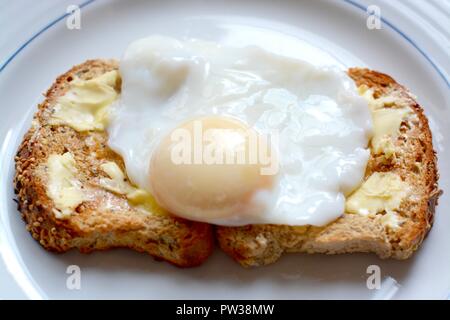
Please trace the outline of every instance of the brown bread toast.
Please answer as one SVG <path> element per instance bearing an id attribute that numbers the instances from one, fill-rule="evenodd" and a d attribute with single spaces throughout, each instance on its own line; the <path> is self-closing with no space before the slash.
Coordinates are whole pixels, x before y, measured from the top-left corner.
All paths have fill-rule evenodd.
<path id="1" fill-rule="evenodd" d="M 73 68 L 59 77 L 45 95 L 45 101 L 39 105 L 32 127 L 26 134 L 16 155 L 16 172 L 14 183 L 20 211 L 32 236 L 46 249 L 57 252 L 64 252 L 72 248 L 78 248 L 82 253 L 118 247 L 125 247 L 148 253 L 158 259 L 164 260 L 181 267 L 191 267 L 201 264 L 210 254 L 214 246 L 212 227 L 207 224 L 188 221 L 165 214 L 149 214 L 136 209 L 129 204 L 125 196 L 106 190 L 98 185 L 98 178 L 106 175 L 99 166 L 107 160 L 114 162 L 124 170 L 123 159 L 107 147 L 107 133 L 103 131 L 91 131 L 79 132 L 66 125 L 53 125 L 48 122 L 57 98 L 67 91 L 74 78 L 85 80 L 98 76 L 108 71 L 117 69 L 118 65 L 116 61 L 108 60 L 90 60 Z M 90 198 L 78 205 L 68 217 L 60 219 L 54 203 L 48 195 L 48 176 L 47 160 L 51 154 L 60 155 L 70 153 L 73 157 L 77 171 L 77 177 L 83 189 L 89 190 Z M 116 90 L 120 90 L 119 83 Z"/>
<path id="2" fill-rule="evenodd" d="M 411 115 L 400 123 L 396 136 L 392 138 L 392 145 L 390 153 L 377 151 L 371 145 L 371 155 L 366 169 L 365 180 L 369 179 L 374 173 L 391 173 L 399 176 L 409 191 L 394 212 L 389 213 L 382 211 L 370 216 L 352 213 L 346 213 L 335 221 L 323 227 L 307 226 L 300 227 L 279 225 L 252 225 L 240 227 L 216 227 L 216 234 L 220 247 L 235 260 L 244 266 L 259 266 L 273 263 L 285 252 L 321 253 L 332 254 L 359 252 L 373 252 L 382 258 L 407 259 L 419 246 L 432 226 L 435 209 L 440 192 L 437 182 L 438 176 L 435 153 L 433 149 L 431 132 L 423 110 L 409 91 L 387 75 L 366 69 L 354 68 L 348 70 L 348 74 L 360 88 L 365 88 L 367 99 L 379 109 L 400 108 L 410 108 Z M 396 220 L 400 221 L 398 226 L 391 227 L 386 218 L 391 218 L 390 214 L 394 214 Z"/>

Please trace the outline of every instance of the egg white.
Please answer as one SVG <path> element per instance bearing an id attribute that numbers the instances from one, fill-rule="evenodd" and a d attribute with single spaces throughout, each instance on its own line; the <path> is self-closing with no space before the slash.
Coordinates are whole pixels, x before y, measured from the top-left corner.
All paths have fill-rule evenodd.
<path id="1" fill-rule="evenodd" d="M 109 146 L 123 157 L 128 175 L 135 184 L 151 193 L 149 164 L 154 151 L 163 137 L 171 130 L 187 120 L 206 115 L 222 115 L 239 119 L 262 134 L 278 133 L 279 170 L 276 187 L 270 192 L 258 193 L 258 201 L 264 204 L 264 210 L 258 215 L 247 216 L 238 212 L 230 220 L 205 221 L 221 225 L 239 225 L 263 223 L 295 225 L 325 225 L 344 213 L 345 196 L 361 183 L 369 156 L 368 143 L 371 135 L 372 123 L 367 102 L 359 96 L 354 83 L 342 70 L 330 67 L 317 67 L 307 62 L 270 53 L 258 47 L 235 48 L 198 40 L 178 40 L 166 37 L 153 36 L 130 43 L 120 63 L 120 72 L 122 79 L 122 90 L 120 99 L 111 106 L 112 114 L 108 128 Z"/>

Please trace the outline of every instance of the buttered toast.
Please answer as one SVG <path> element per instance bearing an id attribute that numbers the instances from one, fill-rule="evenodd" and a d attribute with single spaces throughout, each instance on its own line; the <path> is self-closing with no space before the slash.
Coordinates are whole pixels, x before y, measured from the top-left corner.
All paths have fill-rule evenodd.
<path id="1" fill-rule="evenodd" d="M 368 100 L 374 122 L 374 135 L 371 142 L 371 154 L 367 167 L 363 184 L 347 198 L 345 215 L 324 227 L 304 226 L 297 227 L 274 225 L 251 225 L 240 227 L 216 227 L 216 234 L 220 247 L 235 260 L 245 267 L 266 265 L 275 262 L 283 253 L 294 252 L 335 254 L 358 252 L 373 252 L 382 258 L 407 259 L 419 247 L 432 225 L 435 208 L 440 192 L 437 182 L 438 178 L 435 153 L 433 149 L 432 138 L 427 118 L 411 93 L 388 75 L 366 69 L 353 68 L 347 71 L 359 88 L 361 94 Z"/>
<path id="2" fill-rule="evenodd" d="M 211 225 L 176 218 L 160 210 L 134 204 L 127 196 L 127 192 L 135 191 L 126 178 L 122 159 L 106 146 L 107 132 L 102 130 L 74 130 L 71 126 L 55 123 L 53 115 L 59 98 L 66 93 L 74 80 L 87 80 L 117 69 L 118 65 L 116 61 L 108 60 L 90 60 L 73 68 L 58 78 L 45 95 L 45 101 L 40 104 L 30 129 L 26 134 L 16 155 L 16 172 L 14 182 L 19 208 L 31 234 L 46 249 L 57 252 L 64 252 L 75 247 L 82 252 L 88 252 L 118 247 L 125 247 L 146 253 L 181 267 L 191 267 L 201 264 L 211 253 L 213 246 L 213 234 Z M 120 79 L 116 80 L 112 90 L 120 91 Z M 113 181 L 117 176 L 120 181 Z"/>
<path id="3" fill-rule="evenodd" d="M 106 87 L 94 87 L 96 94 L 109 93 L 108 100 L 120 92 L 120 77 L 112 77 L 112 72 L 117 72 L 117 62 L 110 60 L 90 60 L 73 68 L 58 78 L 49 90 L 19 148 L 16 158 L 16 171 L 14 182 L 19 208 L 31 234 L 46 249 L 62 253 L 75 247 L 82 252 L 124 247 L 147 253 L 181 267 L 189 267 L 201 264 L 212 252 L 215 236 L 221 248 L 243 266 L 259 266 L 273 263 L 285 252 L 323 253 L 332 254 L 358 252 L 373 252 L 384 258 L 406 259 L 419 247 L 433 222 L 434 209 L 440 194 L 437 182 L 438 176 L 430 129 L 423 111 L 409 91 L 389 76 L 371 70 L 354 68 L 347 72 L 358 86 L 361 94 L 368 100 L 374 123 L 374 135 L 371 142 L 371 154 L 362 185 L 347 197 L 345 214 L 325 227 L 273 225 L 251 225 L 240 227 L 216 226 L 177 218 L 161 209 L 128 180 L 122 158 L 107 146 L 108 135 L 100 122 L 82 123 L 74 120 L 71 125 L 58 120 L 61 115 L 61 99 L 76 81 L 88 81 L 103 75 Z M 66 120 L 78 116 L 66 110 Z M 100 108 L 94 118 L 102 115 Z"/>

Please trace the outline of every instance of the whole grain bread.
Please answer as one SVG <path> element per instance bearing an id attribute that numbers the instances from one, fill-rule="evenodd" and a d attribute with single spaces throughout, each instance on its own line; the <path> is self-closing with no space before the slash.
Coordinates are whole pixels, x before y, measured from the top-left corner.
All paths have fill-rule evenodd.
<path id="1" fill-rule="evenodd" d="M 58 78 L 45 95 L 45 101 L 40 104 L 31 128 L 26 134 L 19 148 L 16 159 L 16 173 L 14 182 L 19 208 L 31 234 L 46 249 L 61 253 L 76 247 L 82 252 L 120 247 L 125 247 L 148 253 L 158 259 L 162 259 L 181 267 L 188 267 L 200 264 L 209 256 L 213 248 L 212 226 L 177 218 L 169 215 L 145 214 L 129 205 L 126 197 L 107 191 L 95 182 L 103 175 L 100 165 L 106 160 L 115 162 L 124 172 L 123 159 L 107 147 L 107 134 L 103 131 L 79 132 L 66 125 L 50 125 L 49 119 L 57 99 L 67 91 L 74 77 L 86 80 L 117 68 L 117 62 L 110 60 L 90 60 L 73 68 Z M 272 225 L 252 225 L 241 227 L 216 227 L 215 235 L 221 248 L 243 266 L 257 266 L 273 263 L 285 252 L 325 253 L 330 254 L 358 252 L 373 252 L 384 258 L 406 259 L 418 248 L 432 225 L 435 206 L 440 194 L 437 183 L 438 175 L 429 126 L 423 111 L 409 91 L 387 75 L 365 69 L 354 68 L 347 72 L 358 86 L 364 85 L 372 89 L 375 98 L 390 97 L 384 108 L 409 107 L 416 116 L 402 122 L 395 144 L 395 155 L 388 157 L 382 153 L 372 152 L 366 171 L 366 179 L 376 172 L 394 172 L 411 187 L 412 193 L 402 202 L 398 213 L 402 218 L 402 225 L 394 231 L 382 223 L 383 212 L 372 217 L 355 214 L 346 214 L 324 227 Z M 54 213 L 55 204 L 47 195 L 47 159 L 52 154 L 63 154 L 69 151 L 74 157 L 79 174 L 79 179 L 95 196 L 80 204 L 68 219 L 58 219 Z"/>
<path id="2" fill-rule="evenodd" d="M 432 225 L 435 209 L 440 193 L 437 182 L 438 178 L 435 153 L 433 149 L 432 138 L 427 118 L 412 94 L 388 75 L 366 69 L 353 68 L 348 70 L 348 74 L 358 86 L 366 86 L 372 90 L 374 98 L 383 103 L 382 108 L 410 108 L 415 116 L 402 122 L 395 143 L 395 153 L 391 156 L 371 150 L 371 155 L 366 169 L 365 180 L 375 172 L 394 172 L 410 187 L 411 193 L 403 200 L 397 213 L 402 218 L 402 224 L 394 230 L 382 223 L 386 211 L 373 216 L 346 213 L 333 222 L 323 227 L 307 226 L 263 225 L 251 225 L 240 227 L 216 227 L 216 234 L 220 247 L 235 260 L 245 267 L 266 265 L 275 262 L 285 252 L 297 252 L 335 254 L 359 252 L 372 252 L 383 258 L 407 259 L 421 244 Z"/>
<path id="3" fill-rule="evenodd" d="M 93 131 L 79 132 L 66 125 L 50 125 L 49 119 L 57 99 L 67 91 L 72 80 L 76 78 L 87 80 L 118 68 L 117 62 L 110 60 L 90 60 L 76 66 L 58 78 L 45 95 L 45 100 L 39 106 L 31 127 L 24 137 L 16 156 L 16 172 L 14 180 L 15 191 L 17 195 L 18 207 L 32 236 L 46 249 L 57 252 L 64 252 L 76 247 L 82 253 L 119 247 L 124 247 L 147 253 L 158 259 L 164 260 L 181 267 L 192 267 L 200 264 L 211 254 L 213 247 L 213 233 L 210 225 L 177 218 L 170 215 L 146 214 L 129 205 L 126 197 L 105 190 L 96 183 L 96 179 L 104 174 L 100 168 L 101 163 L 106 160 L 115 162 L 120 168 L 124 169 L 123 159 L 107 147 L 107 133 L 103 131 Z M 81 203 L 67 219 L 60 219 L 55 216 L 55 204 L 46 192 L 48 180 L 46 161 L 51 154 L 63 154 L 69 151 L 75 160 L 79 175 L 76 177 L 82 182 L 82 188 L 89 188 L 91 195 L 90 199 Z"/>

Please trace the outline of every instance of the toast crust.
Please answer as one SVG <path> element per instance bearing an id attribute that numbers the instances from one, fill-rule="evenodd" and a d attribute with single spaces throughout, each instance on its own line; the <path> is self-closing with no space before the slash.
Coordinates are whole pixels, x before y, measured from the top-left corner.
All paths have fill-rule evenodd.
<path id="1" fill-rule="evenodd" d="M 39 105 L 31 128 L 25 135 L 16 155 L 16 173 L 14 179 L 14 188 L 17 195 L 18 208 L 26 224 L 27 230 L 45 249 L 56 252 L 64 252 L 76 247 L 81 252 L 86 253 L 96 250 L 105 250 L 118 247 L 124 247 L 149 254 L 159 260 L 164 260 L 180 267 L 192 267 L 201 264 L 212 252 L 214 243 L 212 228 L 209 224 L 193 222 L 167 215 L 158 215 L 146 214 L 133 208 L 124 196 L 114 194 L 100 187 L 95 181 L 103 174 L 99 165 L 106 160 L 113 161 L 123 170 L 124 164 L 121 158 L 107 147 L 107 133 L 103 131 L 78 132 L 66 125 L 49 125 L 49 118 L 57 98 L 67 92 L 70 82 L 76 77 L 86 80 L 118 68 L 118 63 L 113 60 L 89 60 L 78 65 L 59 77 L 45 94 L 45 100 Z M 53 212 L 55 205 L 46 193 L 47 177 L 46 161 L 51 154 L 62 154 L 69 151 L 74 157 L 83 187 L 92 191 L 92 197 L 78 206 L 73 214 L 68 219 L 58 219 Z"/>
<path id="2" fill-rule="evenodd" d="M 379 219 L 355 214 L 345 214 L 333 222 L 323 227 L 306 226 L 300 227 L 280 225 L 252 225 L 241 227 L 216 227 L 216 235 L 220 248 L 242 265 L 246 267 L 266 265 L 275 262 L 285 252 L 295 252 L 337 254 L 359 252 L 372 252 L 383 258 L 405 259 L 410 257 L 423 241 L 432 225 L 436 205 L 441 192 L 438 187 L 438 178 L 436 154 L 433 149 L 431 132 L 423 110 L 409 91 L 389 76 L 369 69 L 350 68 L 348 74 L 358 86 L 365 85 L 374 91 L 374 98 L 393 96 L 396 98 L 393 108 L 398 104 L 411 109 L 416 116 L 414 120 L 402 122 L 399 135 L 395 142 L 396 156 L 388 158 L 381 154 L 375 154 L 372 150 L 365 174 L 366 180 L 373 172 L 394 172 L 412 187 L 413 193 L 401 204 L 400 215 L 405 221 L 398 230 L 393 231 L 385 227 Z"/>

